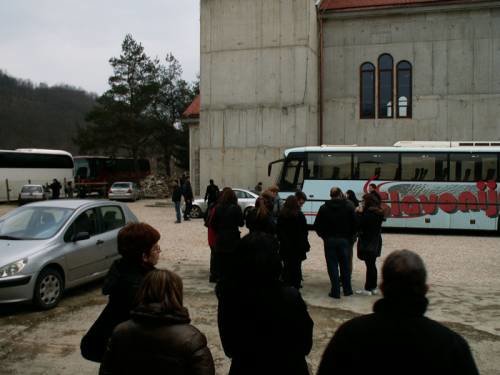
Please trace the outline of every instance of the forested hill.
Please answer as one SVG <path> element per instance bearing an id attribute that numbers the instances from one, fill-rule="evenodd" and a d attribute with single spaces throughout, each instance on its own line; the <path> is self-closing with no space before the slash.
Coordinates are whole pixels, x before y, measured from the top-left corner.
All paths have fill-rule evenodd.
<path id="1" fill-rule="evenodd" d="M 45 148 L 65 150 L 78 155 L 78 147 L 71 141 L 76 135 L 77 126 L 85 124 L 85 116 L 94 104 L 96 97 L 80 89 L 68 86 L 48 86 L 44 84 L 36 85 L 28 81 L 17 79 L 9 76 L 0 70 L 0 149 L 31 148 Z"/>

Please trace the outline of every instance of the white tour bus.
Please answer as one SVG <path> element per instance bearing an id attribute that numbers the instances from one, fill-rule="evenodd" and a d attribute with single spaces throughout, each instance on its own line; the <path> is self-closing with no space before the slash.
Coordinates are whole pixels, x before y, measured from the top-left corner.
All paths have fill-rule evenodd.
<path id="1" fill-rule="evenodd" d="M 328 199 L 331 187 L 338 186 L 342 191 L 353 190 L 359 200 L 368 190 L 369 184 L 374 183 L 383 200 L 383 204 L 390 207 L 391 214 L 383 226 L 406 228 L 435 228 L 458 229 L 500 230 L 499 220 L 500 188 L 498 189 L 500 165 L 500 142 L 397 142 L 394 146 L 386 147 L 336 146 L 321 146 L 292 148 L 285 151 L 284 158 L 269 164 L 269 174 L 273 163 L 283 163 L 277 183 L 280 189 L 280 198 L 284 199 L 298 190 L 302 190 L 309 199 L 302 208 L 309 224 L 313 224 L 320 206 Z"/>
<path id="2" fill-rule="evenodd" d="M 66 151 L 38 149 L 18 149 L 13 151 L 7 150 L 0 150 L 0 201 L 17 200 L 20 191 L 23 185 L 28 184 L 42 184 L 51 183 L 55 177 L 61 184 L 74 180 L 73 159 L 71 154 Z"/>

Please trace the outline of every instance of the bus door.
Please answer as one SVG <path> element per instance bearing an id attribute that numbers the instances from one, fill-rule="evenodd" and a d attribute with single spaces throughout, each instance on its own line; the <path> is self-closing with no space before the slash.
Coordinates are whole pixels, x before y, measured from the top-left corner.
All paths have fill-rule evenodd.
<path id="1" fill-rule="evenodd" d="M 283 166 L 278 181 L 278 186 L 280 190 L 280 199 L 283 200 L 297 191 L 302 190 L 304 181 L 304 160 L 305 162 L 304 154 L 300 153 L 291 153 L 284 161 Z"/>

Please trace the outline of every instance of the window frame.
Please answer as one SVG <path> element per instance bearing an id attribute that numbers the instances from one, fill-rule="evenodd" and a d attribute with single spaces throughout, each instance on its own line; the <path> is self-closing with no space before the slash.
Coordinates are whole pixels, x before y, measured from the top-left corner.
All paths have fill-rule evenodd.
<path id="1" fill-rule="evenodd" d="M 377 84 L 376 73 L 376 68 L 371 62 L 367 61 L 360 65 L 359 72 L 359 80 L 360 100 L 359 113 L 360 119 L 375 119 L 377 114 L 377 107 L 376 88 Z M 363 75 L 363 68 L 366 64 L 372 67 L 372 79 L 373 87 L 372 91 L 373 103 L 373 115 L 369 116 L 363 116 L 363 82 L 364 84 Z"/>
<path id="2" fill-rule="evenodd" d="M 402 60 L 397 63 L 395 72 L 396 76 L 396 118 L 401 119 L 412 119 L 412 96 L 413 74 L 413 66 L 408 60 Z M 400 116 L 399 97 L 400 87 L 399 72 L 402 71 L 409 71 L 409 82 L 410 80 L 409 89 L 409 94 L 407 98 L 407 106 L 406 104 L 407 112 L 407 116 Z M 399 66 L 404 63 L 409 64 L 409 69 L 403 69 Z"/>
<path id="3" fill-rule="evenodd" d="M 118 205 L 108 204 L 106 205 L 99 206 L 94 209 L 96 209 L 98 213 L 97 217 L 99 224 L 98 223 L 99 233 L 97 234 L 107 233 L 114 230 L 118 230 L 124 227 L 127 223 L 126 217 L 124 212 L 121 206 Z M 102 209 L 107 207 L 111 207 L 116 208 L 121 212 L 123 220 L 123 225 L 119 227 L 107 230 L 105 228 L 105 224 L 104 215 L 102 211 Z"/>
<path id="4" fill-rule="evenodd" d="M 394 101 L 394 59 L 391 54 L 387 53 L 383 53 L 378 57 L 377 62 L 377 105 L 376 110 L 377 118 L 382 119 L 390 119 L 394 118 L 394 113 L 396 107 Z M 381 72 L 387 72 L 390 71 L 391 83 L 390 87 L 391 99 L 390 101 L 392 104 L 391 116 L 381 116 Z M 381 59 L 385 56 L 389 56 L 391 59 L 391 70 L 385 69 L 381 69 L 380 64 Z"/>

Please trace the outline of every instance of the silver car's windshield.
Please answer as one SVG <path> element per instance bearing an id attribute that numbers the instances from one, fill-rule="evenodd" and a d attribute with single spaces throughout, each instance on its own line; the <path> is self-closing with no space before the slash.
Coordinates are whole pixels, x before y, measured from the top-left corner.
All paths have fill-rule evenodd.
<path id="1" fill-rule="evenodd" d="M 41 186 L 23 186 L 23 187 L 21 191 L 23 193 L 42 193 L 43 191 Z"/>
<path id="2" fill-rule="evenodd" d="M 129 188 L 132 186 L 128 183 L 114 183 L 112 186 L 112 188 Z"/>
<path id="3" fill-rule="evenodd" d="M 12 214 L 0 221 L 0 239 L 23 240 L 31 240 L 46 239 L 53 236 L 69 218 L 73 211 L 72 209 L 56 207 L 33 207 L 27 206 L 18 209 Z"/>

